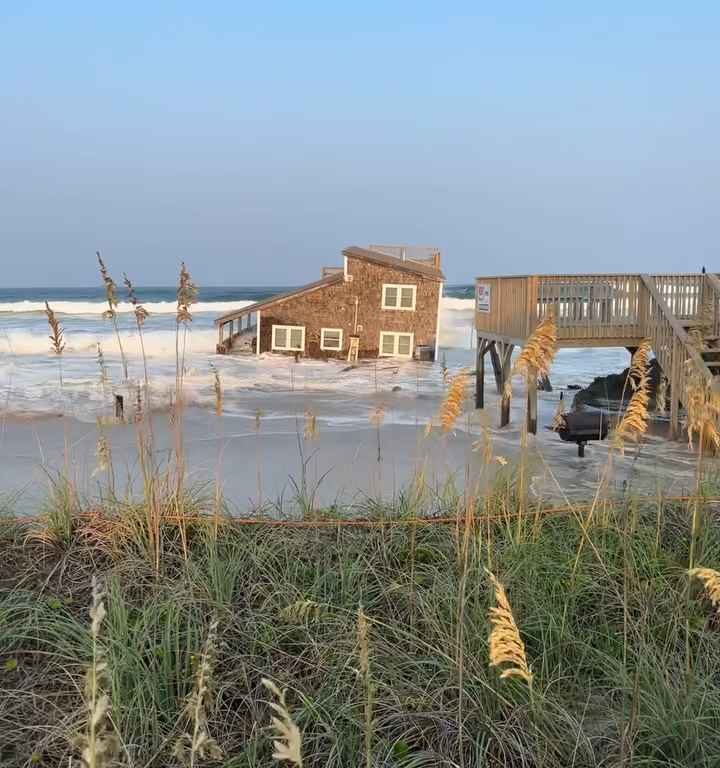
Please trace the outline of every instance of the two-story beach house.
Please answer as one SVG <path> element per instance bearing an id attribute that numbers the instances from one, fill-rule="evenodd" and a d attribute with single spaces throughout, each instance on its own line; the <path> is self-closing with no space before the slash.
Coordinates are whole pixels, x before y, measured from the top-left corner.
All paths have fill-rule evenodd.
<path id="1" fill-rule="evenodd" d="M 219 335 L 217 349 L 219 353 L 256 353 L 273 352 L 319 358 L 349 359 L 381 357 L 436 359 L 439 337 L 439 309 L 444 279 L 440 266 L 440 253 L 437 249 L 406 246 L 371 246 L 367 248 L 352 246 L 342 251 L 343 266 L 323 268 L 320 280 L 223 315 L 215 321 Z"/>

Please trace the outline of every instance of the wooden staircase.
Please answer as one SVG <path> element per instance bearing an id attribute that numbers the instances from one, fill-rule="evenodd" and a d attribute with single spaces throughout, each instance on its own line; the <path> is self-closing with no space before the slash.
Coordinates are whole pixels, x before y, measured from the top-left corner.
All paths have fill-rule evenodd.
<path id="1" fill-rule="evenodd" d="M 679 429 L 679 408 L 687 403 L 687 388 L 689 380 L 694 374 L 710 388 L 720 392 L 720 281 L 715 275 L 701 274 L 697 292 L 675 285 L 671 292 L 667 286 L 672 284 L 672 276 L 658 276 L 642 275 L 641 279 L 647 291 L 646 311 L 643 324 L 646 337 L 650 338 L 654 354 L 669 384 L 671 396 L 670 418 L 671 434 L 677 436 Z"/>

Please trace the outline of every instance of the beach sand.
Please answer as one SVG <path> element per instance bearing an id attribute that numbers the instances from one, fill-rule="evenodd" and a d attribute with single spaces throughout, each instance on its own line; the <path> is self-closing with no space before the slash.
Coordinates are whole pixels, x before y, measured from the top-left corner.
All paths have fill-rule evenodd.
<path id="1" fill-rule="evenodd" d="M 453 433 L 444 436 L 436 426 L 426 437 L 426 425 L 437 413 L 442 395 L 387 390 L 348 399 L 347 393 L 300 391 L 282 393 L 254 391 L 243 392 L 245 415 L 216 416 L 210 408 L 187 407 L 184 420 L 184 449 L 190 482 L 219 484 L 232 510 L 244 514 L 259 504 L 278 503 L 290 512 L 301 483 L 317 505 L 352 504 L 367 497 L 394 498 L 422 470 L 426 485 L 439 489 L 450 480 L 463 488 L 466 476 L 486 489 L 488 472 L 482 469 L 480 453 L 472 451 L 486 424 L 493 444 L 493 454 L 509 461 L 507 469 L 494 459 L 490 473 L 507 472 L 519 458 L 524 404 L 519 387 L 513 402 L 511 425 L 499 430 L 497 395 L 487 388 L 485 411 L 475 411 L 470 400 Z M 60 470 L 69 471 L 80 492 L 90 499 L 99 494 L 108 474 L 96 471 L 97 426 L 71 418 L 6 416 L 0 423 L 0 491 L 5 505 L 18 513 L 35 513 L 48 491 L 48 476 Z M 558 395 L 542 393 L 540 400 L 540 428 L 537 436 L 529 436 L 526 455 L 533 499 L 587 498 L 595 489 L 608 463 L 609 441 L 589 443 L 584 460 L 577 457 L 576 445 L 564 443 L 548 429 Z M 682 442 L 668 442 L 663 436 L 666 426 L 659 423 L 641 446 L 614 457 L 610 480 L 611 493 L 635 490 L 681 494 L 692 486 L 696 459 Z M 111 446 L 116 490 L 120 494 L 139 492 L 136 424 L 108 424 L 103 429 Z M 166 412 L 153 414 L 157 458 L 162 464 L 170 458 L 176 440 Z M 307 411 L 316 415 L 318 433 L 316 439 L 304 440 L 304 419 Z M 369 419 L 378 407 L 384 413 L 379 431 Z M 263 413 L 256 431 L 255 412 Z"/>

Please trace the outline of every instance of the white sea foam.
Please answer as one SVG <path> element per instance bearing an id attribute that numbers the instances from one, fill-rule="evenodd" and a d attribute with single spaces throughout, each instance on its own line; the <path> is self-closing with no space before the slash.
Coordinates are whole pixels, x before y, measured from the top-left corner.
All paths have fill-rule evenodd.
<path id="1" fill-rule="evenodd" d="M 82 316 L 102 315 L 108 309 L 107 302 L 57 301 L 50 300 L 50 304 L 55 314 Z M 248 306 L 255 302 L 249 301 L 231 301 L 229 302 L 198 302 L 192 306 L 192 313 L 205 313 L 212 312 L 218 314 L 229 312 Z M 14 302 L 0 302 L 0 313 L 15 314 L 41 313 L 45 311 L 45 303 L 25 300 Z M 142 303 L 146 310 L 152 314 L 175 314 L 177 310 L 177 303 L 170 301 Z M 127 302 L 121 302 L 116 308 L 117 313 L 132 313 L 133 305 Z"/>
<path id="2" fill-rule="evenodd" d="M 65 345 L 64 358 L 72 355 L 96 357 L 97 352 L 97 343 L 100 343 L 106 355 L 113 355 L 118 346 L 115 334 L 106 327 L 95 331 L 66 329 L 64 336 Z M 23 329 L 11 329 L 6 331 L 0 330 L 0 355 L 50 357 L 51 353 L 47 336 L 44 332 L 38 333 Z M 142 332 L 146 356 L 150 358 L 175 357 L 176 351 L 176 333 L 174 329 L 154 330 L 148 328 Z M 217 332 L 212 328 L 194 328 L 187 334 L 186 354 L 214 354 L 217 341 Z M 135 356 L 140 355 L 140 340 L 136 330 L 120 330 L 120 336 L 126 355 Z"/>

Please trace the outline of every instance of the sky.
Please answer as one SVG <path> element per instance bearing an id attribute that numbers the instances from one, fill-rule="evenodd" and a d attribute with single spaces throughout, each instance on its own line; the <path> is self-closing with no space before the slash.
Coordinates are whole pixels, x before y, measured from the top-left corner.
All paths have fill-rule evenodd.
<path id="1" fill-rule="evenodd" d="M 480 275 L 567 272 L 720 270 L 720 45 L 720 5 L 716 2 L 422 2 L 135 2 L 111 3 L 2 0 L 0 16 L 0 286 L 90 285 L 97 281 L 93 254 L 99 248 L 114 272 L 126 271 L 138 285 L 172 285 L 183 259 L 200 285 L 291 285 L 318 278 L 321 266 L 339 263 L 341 249 L 349 244 L 403 243 L 439 246 L 449 282 L 467 282 Z"/>

